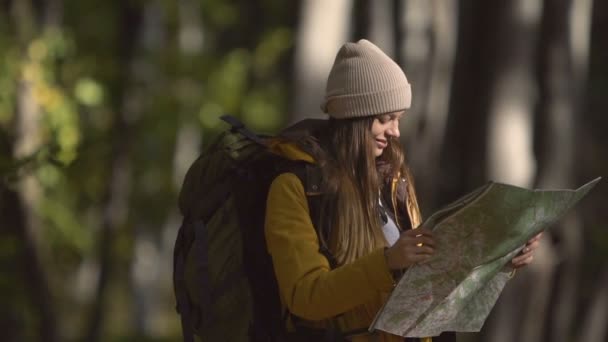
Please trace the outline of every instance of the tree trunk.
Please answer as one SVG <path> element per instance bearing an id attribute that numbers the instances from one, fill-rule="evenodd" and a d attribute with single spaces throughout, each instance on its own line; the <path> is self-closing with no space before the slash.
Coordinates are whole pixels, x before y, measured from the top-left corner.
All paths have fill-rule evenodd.
<path id="1" fill-rule="evenodd" d="M 41 193 L 40 185 L 34 175 L 25 173 L 16 185 L 17 191 L 7 188 L 4 184 L 0 184 L 0 207 L 4 214 L 0 216 L 7 218 L 9 232 L 15 236 L 20 245 L 24 281 L 28 295 L 31 299 L 31 305 L 38 321 L 38 338 L 43 341 L 59 341 L 58 322 L 55 306 L 53 302 L 51 286 L 43 260 L 45 254 L 42 241 L 42 226 L 36 212 Z M 18 82 L 17 98 L 15 112 L 15 139 L 14 144 L 6 143 L 4 154 L 20 159 L 33 155 L 41 148 L 42 144 L 40 133 L 41 110 L 34 96 L 34 81 L 23 76 Z M 33 38 L 46 29 L 49 23 L 40 22 L 39 17 L 49 17 L 51 12 L 29 1 L 12 2 L 12 13 L 15 19 L 17 36 L 23 52 L 26 51 Z M 28 57 L 24 56 L 23 61 L 24 65 L 31 62 Z"/>
<path id="2" fill-rule="evenodd" d="M 520 136 L 516 139 L 531 139 L 531 99 L 528 93 L 531 89 L 531 81 L 527 76 L 531 69 L 535 28 L 539 15 L 539 1 L 502 1 L 489 3 L 485 1 L 463 1 L 459 2 L 458 41 L 450 101 L 450 110 L 441 159 L 441 175 L 435 178 L 436 186 L 439 190 L 437 205 L 451 202 L 465 193 L 498 176 L 497 169 L 492 166 L 500 162 L 500 157 L 515 157 L 513 164 L 521 163 L 521 155 L 510 156 L 493 151 L 497 148 L 511 147 L 512 141 L 500 140 L 502 128 L 513 128 Z M 516 309 L 526 304 L 524 300 L 513 300 L 512 294 L 521 292 L 513 288 L 517 283 L 526 283 L 519 273 L 517 278 L 506 288 L 482 331 L 480 338 L 491 341 L 516 341 L 522 322 L 516 318 Z M 531 159 L 531 146 L 519 145 L 517 152 L 523 155 L 524 161 Z M 496 125 L 502 121 L 515 123 L 506 127 Z"/>
<path id="3" fill-rule="evenodd" d="M 534 48 L 541 16 L 542 2 L 537 0 L 531 1 L 512 1 L 502 9 L 502 14 L 496 23 L 485 30 L 496 31 L 495 41 L 496 77 L 491 85 L 487 136 L 488 142 L 487 160 L 488 176 L 491 180 L 527 187 L 532 185 L 535 168 L 533 153 L 533 113 L 536 90 L 533 77 L 534 59 Z M 488 341 L 539 341 L 542 336 L 544 321 L 548 313 L 547 308 L 554 266 L 552 245 L 543 244 L 536 254 L 536 262 L 525 270 L 519 272 L 502 295 L 494 310 L 485 333 Z"/>
<path id="4" fill-rule="evenodd" d="M 419 199 L 423 212 L 429 213 L 429 209 L 435 206 L 436 181 L 439 176 L 439 153 L 444 140 L 447 119 L 452 67 L 456 47 L 457 17 L 458 10 L 455 2 L 433 1 L 425 5 L 418 4 L 418 8 L 406 9 L 407 22 L 412 22 L 412 28 L 405 31 L 405 39 L 398 45 L 407 47 L 404 50 L 405 59 L 404 64 L 406 73 L 413 89 L 413 105 L 402 125 L 403 139 L 406 143 L 407 157 L 416 177 L 416 183 Z M 416 17 L 427 17 L 422 22 Z M 422 15 L 421 11 L 427 14 Z"/>
<path id="5" fill-rule="evenodd" d="M 572 42 L 574 47 L 589 46 L 589 60 L 584 89 L 582 109 L 577 115 L 576 123 L 580 126 L 576 137 L 575 174 L 579 184 L 590 179 L 608 174 L 608 164 L 606 160 L 608 117 L 605 112 L 608 105 L 606 75 L 608 75 L 608 41 L 605 36 L 608 31 L 608 2 L 596 0 L 592 2 L 590 42 L 575 34 Z M 608 306 L 607 294 L 608 284 L 607 255 L 608 245 L 603 238 L 606 234 L 606 198 L 608 198 L 608 187 L 604 178 L 599 184 L 578 207 L 585 234 L 585 240 L 583 260 L 586 266 L 581 278 L 580 291 L 582 298 L 580 307 L 583 316 L 575 334 L 577 341 L 594 342 L 608 340 L 606 326 Z M 574 4 L 575 11 L 581 1 L 581 7 L 589 6 L 591 0 L 585 1 L 576 0 Z M 586 53 L 575 53 L 584 59 Z M 580 65 L 575 60 L 575 66 Z"/>
<path id="6" fill-rule="evenodd" d="M 490 86 L 495 76 L 494 64 L 496 59 L 495 37 L 491 35 L 493 23 L 497 21 L 505 6 L 504 2 L 488 4 L 484 1 L 460 1 L 458 9 L 458 34 L 453 79 L 450 90 L 449 107 L 450 111 L 447 120 L 447 125 L 440 157 L 440 176 L 434 179 L 437 195 L 436 206 L 450 202 L 476 187 L 484 183 L 486 179 L 485 164 L 486 155 L 485 150 L 487 113 L 490 95 Z"/>
<path id="7" fill-rule="evenodd" d="M 131 146 L 131 128 L 128 122 L 127 91 L 131 73 L 132 62 L 142 18 L 142 11 L 139 4 L 133 1 L 122 2 L 122 10 L 121 27 L 118 31 L 119 50 L 117 54 L 121 65 L 124 69 L 119 74 L 118 87 L 115 91 L 113 105 L 115 115 L 113 119 L 111 158 L 108 186 L 104 199 L 101 230 L 101 238 L 98 246 L 100 268 L 95 300 L 92 310 L 87 332 L 87 341 L 99 341 L 102 336 L 102 328 L 104 324 L 104 305 L 107 300 L 107 290 L 114 267 L 113 248 L 117 232 L 126 221 L 128 210 L 128 201 L 131 178 L 130 150 Z"/>
<path id="8" fill-rule="evenodd" d="M 366 36 L 384 51 L 389 56 L 394 57 L 396 40 L 395 35 L 395 25 L 394 23 L 395 17 L 392 12 L 393 8 L 393 2 L 389 0 L 377 0 L 369 2 L 369 22 L 367 27 Z"/>
<path id="9" fill-rule="evenodd" d="M 38 249 L 29 231 L 26 221 L 26 214 L 19 194 L 0 183 L 0 214 L 3 219 L 3 226 L 8 230 L 4 234 L 15 238 L 18 243 L 17 263 L 22 273 L 21 277 L 30 306 L 36 314 L 37 325 L 35 331 L 36 340 L 50 342 L 59 341 L 57 318 L 48 279 Z M 22 318 L 11 311 L 11 316 L 19 321 L 13 326 L 7 326 L 2 335 L 10 341 L 10 336 L 14 336 L 14 341 L 20 341 L 27 336 L 32 336 L 31 333 L 26 333 L 27 326 L 20 326 L 19 322 L 25 324 Z M 5 303 L 8 310 L 19 310 L 18 306 Z"/>
<path id="10" fill-rule="evenodd" d="M 600 276 L 596 278 L 596 285 L 587 310 L 585 310 L 583 320 L 580 331 L 578 332 L 579 338 L 575 341 L 594 342 L 604 342 L 608 336 L 608 326 L 606 323 L 608 320 L 608 270 L 604 269 Z"/>
<path id="11" fill-rule="evenodd" d="M 350 20 L 353 4 L 353 0 L 336 0 L 332 1 L 318 0 L 308 0 L 301 3 L 301 15 L 297 32 L 295 58 L 295 106 L 290 121 L 294 122 L 302 119 L 315 117 L 320 118 L 324 117 L 320 108 L 325 92 L 326 80 L 339 48 L 349 37 Z"/>
<path id="12" fill-rule="evenodd" d="M 536 129 L 537 157 L 540 166 L 536 185 L 541 188 L 562 188 L 575 186 L 574 181 L 575 135 L 579 129 L 574 116 L 580 106 L 581 82 L 582 77 L 576 73 L 572 59 L 574 55 L 571 42 L 571 11 L 573 7 L 573 0 L 560 0 L 558 1 L 545 1 L 537 67 L 540 90 L 540 100 L 538 108 Z M 556 247 L 561 261 L 556 270 L 556 277 L 553 282 L 553 294 L 547 312 L 551 312 L 549 329 L 547 333 L 547 339 L 553 341 L 569 341 L 574 326 L 573 322 L 578 302 L 578 282 L 583 250 L 583 229 L 581 220 L 575 211 L 551 229 L 551 234 L 557 242 Z M 551 288 L 543 288 L 542 292 L 549 292 Z M 578 62 L 580 70 L 586 68 Z"/>
<path id="13" fill-rule="evenodd" d="M 352 12 L 352 34 L 354 41 L 363 38 L 367 38 L 372 24 L 376 22 L 373 17 L 373 5 L 375 4 L 385 2 L 381 0 L 375 2 L 371 2 L 368 0 L 354 0 Z"/>
<path id="14" fill-rule="evenodd" d="M 9 341 L 22 341 L 28 336 L 36 336 L 36 340 L 48 342 L 59 341 L 57 318 L 49 283 L 38 247 L 27 224 L 26 212 L 20 194 L 7 187 L 5 183 L 0 182 L 0 217 L 2 217 L 3 226 L 6 230 L 0 234 L 5 239 L 14 239 L 17 243 L 16 249 L 15 278 L 14 282 L 23 286 L 28 307 L 35 313 L 36 326 L 34 333 L 28 332 L 32 328 L 25 325 L 26 320 L 15 311 L 23 310 L 15 302 L 3 303 L 9 317 L 2 315 L 1 320 L 9 319 L 14 322 L 1 322 L 7 324 L 2 331 L 2 335 Z M 2 153 L 9 155 L 9 151 L 2 151 Z"/>

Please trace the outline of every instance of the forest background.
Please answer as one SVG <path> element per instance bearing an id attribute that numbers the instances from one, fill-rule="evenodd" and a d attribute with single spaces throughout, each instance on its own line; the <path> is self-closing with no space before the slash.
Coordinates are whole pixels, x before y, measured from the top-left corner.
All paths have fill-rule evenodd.
<path id="1" fill-rule="evenodd" d="M 2 0 L 0 4 L 0 334 L 4 341 L 179 341 L 181 334 L 171 283 L 172 249 L 180 219 L 175 199 L 187 168 L 215 134 L 227 126 L 217 118 L 226 112 L 238 117 L 254 131 L 270 133 L 305 117 L 324 118 L 319 108 L 328 72 L 340 44 L 368 37 L 401 64 L 413 86 L 413 106 L 401 124 L 402 138 L 417 184 L 424 215 L 490 180 L 537 188 L 575 188 L 595 177 L 608 175 L 608 2 L 596 0 L 291 0 L 126 0 L 122 1 Z M 608 341 L 608 215 L 605 208 L 608 186 L 604 181 L 546 235 L 533 264 L 517 274 L 507 287 L 480 334 L 459 334 L 459 341 L 587 341 Z"/>

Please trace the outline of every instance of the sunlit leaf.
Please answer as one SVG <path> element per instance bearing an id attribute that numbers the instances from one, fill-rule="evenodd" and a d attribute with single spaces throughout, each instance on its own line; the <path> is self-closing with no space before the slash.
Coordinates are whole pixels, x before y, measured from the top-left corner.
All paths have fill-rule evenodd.
<path id="1" fill-rule="evenodd" d="M 90 78 L 81 78 L 76 84 L 74 90 L 74 94 L 77 100 L 84 105 L 92 107 L 100 104 L 103 100 L 104 94 L 103 89 L 99 83 L 94 80 Z"/>

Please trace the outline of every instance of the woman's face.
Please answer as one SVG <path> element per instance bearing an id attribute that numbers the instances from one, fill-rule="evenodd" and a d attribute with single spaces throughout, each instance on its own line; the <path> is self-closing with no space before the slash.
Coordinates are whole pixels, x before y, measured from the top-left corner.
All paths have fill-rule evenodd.
<path id="1" fill-rule="evenodd" d="M 388 113 L 379 115 L 374 118 L 371 129 L 372 136 L 374 140 L 374 149 L 375 157 L 381 156 L 384 150 L 388 145 L 390 136 L 397 138 L 400 136 L 399 127 L 399 122 L 405 111 L 400 111 L 398 112 Z"/>

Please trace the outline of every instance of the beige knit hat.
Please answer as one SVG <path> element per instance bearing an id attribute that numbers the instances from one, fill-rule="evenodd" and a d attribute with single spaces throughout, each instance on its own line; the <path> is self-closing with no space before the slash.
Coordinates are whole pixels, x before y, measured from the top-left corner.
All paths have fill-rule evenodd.
<path id="1" fill-rule="evenodd" d="M 364 38 L 356 43 L 346 43 L 339 50 L 327 80 L 326 93 L 321 109 L 332 117 L 338 119 L 361 117 L 404 110 L 411 106 L 411 88 L 404 73 L 400 67 L 378 47 Z"/>

